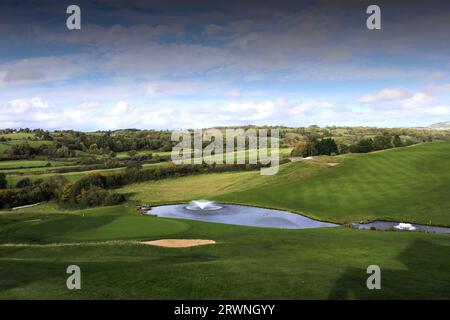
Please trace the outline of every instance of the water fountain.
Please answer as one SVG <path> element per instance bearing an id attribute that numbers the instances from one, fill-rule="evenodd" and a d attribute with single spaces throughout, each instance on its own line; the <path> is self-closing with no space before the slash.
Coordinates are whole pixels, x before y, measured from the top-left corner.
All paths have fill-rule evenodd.
<path id="1" fill-rule="evenodd" d="M 411 224 L 407 223 L 406 223 L 400 223 L 397 225 L 393 227 L 399 230 L 403 230 L 412 231 L 417 229 Z"/>
<path id="2" fill-rule="evenodd" d="M 222 208 L 221 206 L 217 205 L 212 201 L 204 200 L 193 200 L 187 207 L 186 205 L 186 209 L 190 210 L 203 211 L 217 210 Z"/>
<path id="3" fill-rule="evenodd" d="M 394 229 L 402 231 L 417 231 L 433 233 L 443 233 L 450 234 L 450 228 L 448 227 L 433 226 L 420 224 L 413 224 L 400 222 L 386 221 L 375 220 L 371 222 L 365 223 L 353 223 L 353 226 L 359 229 L 382 230 L 390 230 Z"/>

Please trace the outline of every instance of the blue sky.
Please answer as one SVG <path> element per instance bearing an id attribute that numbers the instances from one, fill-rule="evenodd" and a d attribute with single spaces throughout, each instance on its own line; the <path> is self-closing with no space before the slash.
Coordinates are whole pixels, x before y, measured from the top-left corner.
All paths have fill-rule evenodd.
<path id="1" fill-rule="evenodd" d="M 366 8 L 372 1 L 342 1 L 241 1 L 77 1 L 0 1 L 0 127 L 93 130 L 128 128 L 174 129 L 208 127 L 222 125 L 263 124 L 293 126 L 328 125 L 422 126 L 450 119 L 450 4 L 444 2 L 378 1 L 382 14 L 382 29 L 371 31 L 366 28 Z M 66 6 L 78 3 L 82 13 L 82 30 L 69 31 L 66 27 Z"/>

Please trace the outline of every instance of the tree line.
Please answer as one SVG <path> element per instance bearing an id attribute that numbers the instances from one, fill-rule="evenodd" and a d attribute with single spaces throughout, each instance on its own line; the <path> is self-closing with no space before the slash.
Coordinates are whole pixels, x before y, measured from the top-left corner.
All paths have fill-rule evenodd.
<path id="1" fill-rule="evenodd" d="M 85 176 L 73 182 L 69 181 L 62 176 L 55 176 L 45 179 L 38 179 L 34 181 L 28 178 L 21 179 L 14 188 L 6 189 L 6 179 L 4 174 L 0 173 L 0 208 L 9 208 L 36 203 L 43 201 L 56 200 L 63 205 L 79 207 L 106 205 L 117 204 L 125 200 L 124 195 L 116 192 L 113 189 L 127 184 L 161 179 L 206 173 L 255 170 L 262 168 L 265 165 L 257 164 L 253 165 L 249 164 L 197 165 L 176 165 L 143 169 L 139 163 L 135 163 L 131 165 L 123 172 L 106 174 L 93 173 Z"/>
<path id="2" fill-rule="evenodd" d="M 410 141 L 403 142 L 398 134 L 393 136 L 386 133 L 379 135 L 377 135 L 373 138 L 364 138 L 360 140 L 355 144 L 347 145 L 342 144 L 338 145 L 333 138 L 328 138 L 318 139 L 314 137 L 309 139 L 299 141 L 291 152 L 291 155 L 297 157 L 305 157 L 321 155 L 334 155 L 346 153 L 365 153 L 373 151 L 405 146 L 412 144 Z"/>

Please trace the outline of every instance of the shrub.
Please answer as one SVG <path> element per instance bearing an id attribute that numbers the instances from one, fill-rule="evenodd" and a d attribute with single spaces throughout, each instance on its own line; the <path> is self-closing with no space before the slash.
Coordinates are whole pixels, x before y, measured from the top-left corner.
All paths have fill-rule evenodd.
<path id="1" fill-rule="evenodd" d="M 4 173 L 0 173 L 0 189 L 5 189 L 7 187 L 7 183 L 6 176 Z"/>
<path id="2" fill-rule="evenodd" d="M 26 188 L 31 186 L 32 184 L 32 182 L 30 178 L 24 178 L 20 180 L 19 180 L 16 185 L 16 188 Z"/>
<path id="3" fill-rule="evenodd" d="M 64 184 L 66 180 L 60 176 L 56 176 L 45 180 L 40 179 L 28 184 L 23 188 L 19 188 L 0 190 L 0 208 L 6 208 L 32 204 L 37 202 L 46 201 L 59 197 L 60 194 L 63 189 Z"/>

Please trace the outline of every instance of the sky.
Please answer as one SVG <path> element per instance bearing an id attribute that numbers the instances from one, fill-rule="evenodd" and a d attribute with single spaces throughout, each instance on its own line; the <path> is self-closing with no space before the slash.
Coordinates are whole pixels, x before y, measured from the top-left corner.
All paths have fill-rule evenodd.
<path id="1" fill-rule="evenodd" d="M 0 128 L 19 128 L 70 129 L 90 131 L 126 128 L 153 129 L 178 129 L 243 125 L 281 125 L 297 127 L 315 125 L 402 127 L 419 127 L 450 119 L 450 1 L 366 1 L 362 0 L 330 1 L 193 1 L 189 0 L 139 1 L 10 1 L 0 0 Z M 81 9 L 81 30 L 68 30 L 66 26 L 66 7 L 76 3 Z M 366 7 L 376 3 L 381 9 L 381 30 L 368 30 Z"/>

